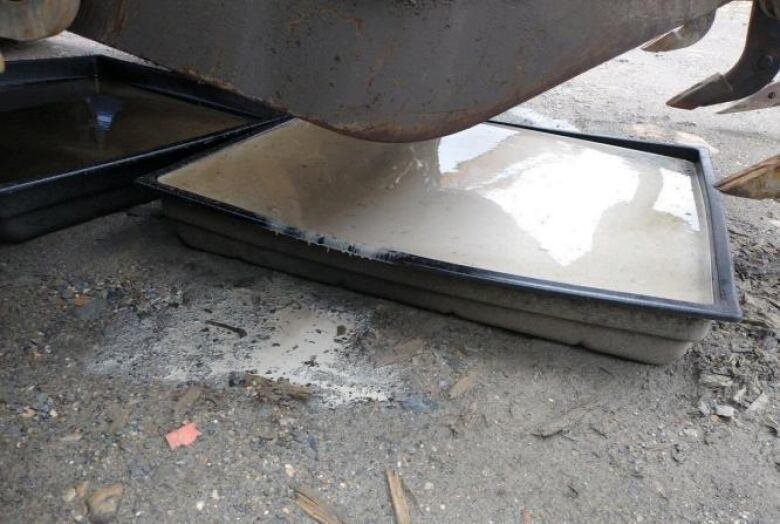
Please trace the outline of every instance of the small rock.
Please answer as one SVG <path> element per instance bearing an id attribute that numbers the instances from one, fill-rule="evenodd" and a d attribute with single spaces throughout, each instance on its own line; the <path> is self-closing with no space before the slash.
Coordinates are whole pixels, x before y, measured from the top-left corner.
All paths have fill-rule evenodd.
<path id="1" fill-rule="evenodd" d="M 90 521 L 94 524 L 102 524 L 111 522 L 115 517 L 124 492 L 124 488 L 122 484 L 118 483 L 94 492 L 87 500 L 88 516 Z"/>
<path id="2" fill-rule="evenodd" d="M 761 393 L 749 406 L 746 411 L 748 413 L 758 413 L 764 410 L 767 406 L 769 401 L 769 396 L 765 393 Z"/>
<path id="3" fill-rule="evenodd" d="M 204 509 L 205 505 L 205 501 L 197 501 L 196 504 L 196 508 L 198 511 L 202 511 Z"/>
<path id="4" fill-rule="evenodd" d="M 286 473 L 288 477 L 292 478 L 295 474 L 295 470 L 293 466 L 289 464 L 285 464 L 284 468 Z"/>
<path id="5" fill-rule="evenodd" d="M 709 387 L 718 388 L 725 388 L 730 386 L 733 384 L 733 380 L 729 377 L 724 375 L 714 374 L 705 374 L 700 376 L 699 380 L 700 384 Z"/>
<path id="6" fill-rule="evenodd" d="M 65 489 L 62 495 L 62 500 L 67 503 L 73 501 L 76 497 L 77 496 L 76 489 L 72 487 Z"/>
<path id="7" fill-rule="evenodd" d="M 431 482 L 425 482 L 424 486 L 424 490 L 427 491 L 432 491 L 434 488 L 434 484 Z"/>
<path id="8" fill-rule="evenodd" d="M 742 402 L 747 391 L 747 388 L 743 387 L 736 392 L 732 398 L 733 402 L 737 403 L 738 404 L 742 403 Z"/>
<path id="9" fill-rule="evenodd" d="M 80 441 L 82 438 L 82 434 L 79 430 L 75 432 L 61 437 L 60 441 L 64 443 L 72 443 Z"/>
<path id="10" fill-rule="evenodd" d="M 682 435 L 688 440 L 693 441 L 698 441 L 700 436 L 699 435 L 699 431 L 694 428 L 687 428 L 682 431 Z"/>
<path id="11" fill-rule="evenodd" d="M 228 376 L 228 383 L 229 387 L 239 387 L 245 384 L 245 373 L 240 373 L 236 371 L 231 371 Z"/>
<path id="12" fill-rule="evenodd" d="M 733 407 L 725 405 L 717 405 L 714 413 L 720 417 L 730 419 L 734 417 L 735 411 Z"/>
<path id="13" fill-rule="evenodd" d="M 41 413 L 48 414 L 53 407 L 53 401 L 48 395 L 44 393 L 40 393 L 36 398 L 36 402 L 34 406 L 34 409 Z"/>

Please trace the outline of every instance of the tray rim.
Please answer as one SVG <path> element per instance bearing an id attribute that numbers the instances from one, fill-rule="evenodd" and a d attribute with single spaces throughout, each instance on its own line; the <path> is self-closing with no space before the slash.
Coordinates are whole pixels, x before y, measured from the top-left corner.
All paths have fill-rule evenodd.
<path id="1" fill-rule="evenodd" d="M 206 146 L 217 139 L 244 135 L 252 131 L 277 124 L 290 118 L 280 113 L 271 119 L 265 119 L 257 112 L 253 113 L 247 104 L 243 108 L 226 101 L 212 99 L 219 92 L 217 88 L 168 70 L 98 54 L 72 57 L 15 60 L 7 62 L 5 74 L 0 75 L 0 93 L 9 89 L 20 89 L 28 85 L 96 78 L 102 75 L 117 77 L 123 82 L 135 87 L 246 118 L 246 123 L 187 139 L 177 141 L 138 153 L 134 153 L 75 169 L 41 174 L 21 179 L 0 183 L 0 197 L 56 181 L 83 176 L 100 171 L 115 168 L 185 149 Z M 174 81 L 188 88 L 192 92 L 186 93 L 165 86 L 141 85 L 140 81 Z M 17 68 L 27 68 L 26 75 L 19 81 L 12 76 Z M 233 93 L 224 92 L 236 101 L 249 101 Z M 264 106 L 259 102 L 252 102 L 259 108 Z M 269 108 L 269 113 L 279 113 Z"/>
<path id="2" fill-rule="evenodd" d="M 488 270 L 446 262 L 388 249 L 373 250 L 372 257 L 362 253 L 359 246 L 350 243 L 345 250 L 339 239 L 325 235 L 315 235 L 250 211 L 160 183 L 159 178 L 189 164 L 196 162 L 216 152 L 207 151 L 157 171 L 138 178 L 135 183 L 143 186 L 166 199 L 178 200 L 250 222 L 265 231 L 310 244 L 314 248 L 332 250 L 382 263 L 425 270 L 457 278 L 528 292 L 549 294 L 565 298 L 593 300 L 608 304 L 646 309 L 673 315 L 723 321 L 739 321 L 742 317 L 736 289 L 724 211 L 720 196 L 714 186 L 715 179 L 709 151 L 701 146 L 671 144 L 576 132 L 518 124 L 493 119 L 483 122 L 509 127 L 574 138 L 687 160 L 694 164 L 701 187 L 706 216 L 709 220 L 713 293 L 714 297 L 712 304 L 704 304 L 557 282 Z M 258 132 L 225 142 L 219 150 L 270 132 L 286 122 L 278 122 Z"/>

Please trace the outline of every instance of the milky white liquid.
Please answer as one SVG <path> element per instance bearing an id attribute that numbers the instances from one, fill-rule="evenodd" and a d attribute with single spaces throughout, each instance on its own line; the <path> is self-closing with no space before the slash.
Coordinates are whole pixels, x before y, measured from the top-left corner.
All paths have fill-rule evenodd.
<path id="1" fill-rule="evenodd" d="M 346 137 L 296 119 L 272 131 L 251 138 L 162 177 L 160 182 L 267 216 L 282 223 L 374 249 L 385 248 L 462 265 L 546 280 L 699 303 L 713 303 L 709 235 L 704 207 L 694 165 L 687 161 L 533 131 L 486 123 L 440 139 L 408 144 L 374 143 Z"/>

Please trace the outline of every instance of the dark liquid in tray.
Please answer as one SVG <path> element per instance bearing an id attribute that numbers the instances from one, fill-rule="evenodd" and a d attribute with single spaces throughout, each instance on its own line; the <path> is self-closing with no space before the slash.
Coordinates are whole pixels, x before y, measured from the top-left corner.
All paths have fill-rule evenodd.
<path id="1" fill-rule="evenodd" d="M 51 82 L 17 88 L 4 92 L 0 104 L 0 183 L 69 171 L 132 155 L 239 126 L 249 122 L 247 118 L 129 85 L 95 79 Z"/>

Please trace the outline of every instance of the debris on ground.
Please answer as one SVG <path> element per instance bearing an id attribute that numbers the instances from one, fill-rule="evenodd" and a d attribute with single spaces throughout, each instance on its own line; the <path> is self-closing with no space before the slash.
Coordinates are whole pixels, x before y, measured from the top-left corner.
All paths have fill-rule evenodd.
<path id="1" fill-rule="evenodd" d="M 313 393 L 312 389 L 309 387 L 291 383 L 289 380 L 281 378 L 274 380 L 255 374 L 246 373 L 246 384 L 249 389 L 253 391 L 257 399 L 264 402 L 276 402 L 286 400 L 297 400 L 304 401 L 310 398 Z"/>
<path id="2" fill-rule="evenodd" d="M 460 397 L 474 388 L 477 383 L 477 379 L 478 373 L 474 370 L 470 370 L 461 376 L 450 388 L 448 392 L 449 398 L 453 400 Z"/>
<path id="3" fill-rule="evenodd" d="M 780 423 L 779 423 L 771 417 L 767 417 L 765 421 L 765 426 L 770 429 L 770 430 L 776 437 L 780 437 Z"/>
<path id="4" fill-rule="evenodd" d="M 92 493 L 87 500 L 88 517 L 91 523 L 96 524 L 102 524 L 110 522 L 114 519 L 118 510 L 124 491 L 124 487 L 121 483 L 117 483 Z"/>
<path id="5" fill-rule="evenodd" d="M 386 472 L 386 478 L 397 524 L 411 524 L 411 517 L 409 507 L 406 498 L 406 489 L 397 471 L 389 469 Z"/>
<path id="6" fill-rule="evenodd" d="M 198 430 L 195 423 L 191 422 L 186 424 L 179 428 L 166 434 L 165 438 L 171 450 L 174 450 L 182 446 L 187 447 L 193 444 L 201 434 Z"/>
<path id="7" fill-rule="evenodd" d="M 190 386 L 176 402 L 174 409 L 174 416 L 177 421 L 182 418 L 191 407 L 203 394 L 203 389 L 198 386 Z"/>
<path id="8" fill-rule="evenodd" d="M 205 323 L 209 325 L 223 329 L 232 332 L 238 336 L 238 338 L 242 338 L 246 337 L 248 333 L 245 329 L 238 327 L 233 326 L 225 323 L 211 320 L 207 320 Z"/>
<path id="9" fill-rule="evenodd" d="M 424 349 L 424 343 L 422 339 L 418 338 L 414 338 L 396 346 L 383 351 L 374 356 L 374 365 L 378 368 L 396 364 L 410 360 L 415 356 L 421 353 Z"/>
<path id="10" fill-rule="evenodd" d="M 114 405 L 108 415 L 108 425 L 106 431 L 108 435 L 117 435 L 121 434 L 130 417 L 130 411 L 126 406 L 120 405 Z"/>
<path id="11" fill-rule="evenodd" d="M 317 522 L 321 524 L 343 524 L 344 522 L 338 515 L 333 508 L 326 503 L 315 491 L 305 486 L 301 486 L 295 489 L 296 495 L 296 503 L 304 513 Z"/>
<path id="12" fill-rule="evenodd" d="M 746 410 L 746 412 L 751 414 L 758 413 L 762 412 L 767 406 L 769 402 L 769 398 L 766 392 L 762 392 L 755 400 L 753 400 Z"/>
<path id="13" fill-rule="evenodd" d="M 730 387 L 733 383 L 733 379 L 729 376 L 722 375 L 716 374 L 704 374 L 700 376 L 699 382 L 704 386 L 715 388 L 725 388 Z"/>
<path id="14" fill-rule="evenodd" d="M 585 416 L 588 411 L 586 408 L 578 407 L 570 410 L 561 417 L 549 423 L 543 425 L 532 431 L 531 434 L 542 438 L 547 438 L 568 431 L 571 427 L 575 425 Z"/>
<path id="15" fill-rule="evenodd" d="M 473 423 L 477 415 L 477 402 L 475 400 L 460 413 L 456 415 L 453 421 L 447 425 L 454 436 L 463 434 L 468 427 Z"/>
<path id="16" fill-rule="evenodd" d="M 76 496 L 77 496 L 76 489 L 73 487 L 69 487 L 64 490 L 61 498 L 62 498 L 63 502 L 67 503 L 72 501 L 75 500 Z"/>
<path id="17" fill-rule="evenodd" d="M 74 306 L 78 307 L 82 307 L 88 304 L 90 300 L 89 296 L 82 294 L 78 294 L 73 300 L 73 302 Z"/>
<path id="18" fill-rule="evenodd" d="M 720 417 L 724 418 L 729 419 L 733 418 L 735 414 L 735 410 L 732 406 L 724 405 L 717 405 L 715 409 L 715 414 Z"/>

